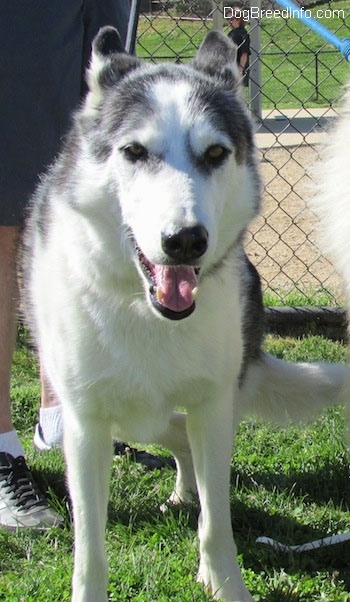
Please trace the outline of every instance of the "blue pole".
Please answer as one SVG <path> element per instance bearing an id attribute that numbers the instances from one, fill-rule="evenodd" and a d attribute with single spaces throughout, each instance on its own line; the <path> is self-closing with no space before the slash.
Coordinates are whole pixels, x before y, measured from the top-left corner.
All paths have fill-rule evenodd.
<path id="1" fill-rule="evenodd" d="M 290 15 L 297 18 L 323 38 L 338 49 L 350 63 L 350 38 L 341 39 L 330 31 L 324 26 L 311 16 L 306 16 L 303 9 L 302 9 L 290 0 L 275 0 L 278 4 L 288 10 Z"/>

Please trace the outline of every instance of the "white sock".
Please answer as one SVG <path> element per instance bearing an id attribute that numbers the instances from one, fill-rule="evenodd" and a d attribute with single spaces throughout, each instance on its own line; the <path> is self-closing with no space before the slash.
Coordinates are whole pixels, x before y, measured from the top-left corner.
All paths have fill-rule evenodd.
<path id="1" fill-rule="evenodd" d="M 22 445 L 15 430 L 13 430 L 8 432 L 0 434 L 0 452 L 5 452 L 11 455 L 15 458 L 25 455 Z"/>
<path id="2" fill-rule="evenodd" d="M 52 407 L 44 408 L 40 408 L 39 415 L 39 421 L 43 438 L 46 444 L 52 447 L 62 445 L 63 433 L 62 413 L 60 404 Z"/>

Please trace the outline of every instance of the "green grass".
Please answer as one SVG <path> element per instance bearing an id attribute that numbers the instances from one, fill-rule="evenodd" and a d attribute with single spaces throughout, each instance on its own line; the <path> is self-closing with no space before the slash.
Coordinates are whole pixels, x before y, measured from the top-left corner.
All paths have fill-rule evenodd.
<path id="1" fill-rule="evenodd" d="M 286 21 L 280 18 L 262 18 L 261 23 L 262 99 L 263 108 L 289 108 L 327 106 L 337 102 L 342 85 L 349 77 L 349 63 L 333 47 L 295 18 Z M 206 32 L 212 25 L 211 21 L 177 21 L 167 18 L 149 17 L 141 17 L 138 32 L 137 54 L 141 57 L 151 58 L 156 61 L 166 58 L 170 60 L 178 59 L 185 61 L 194 55 Z M 343 0 L 332 4 L 339 11 L 344 10 L 345 20 L 337 17 L 317 19 L 327 28 L 341 38 L 350 38 L 350 10 L 347 0 Z M 329 9 L 329 4 L 325 3 L 311 11 L 316 17 L 316 10 Z M 318 87 L 316 90 L 316 51 L 318 55 Z"/>
<path id="2" fill-rule="evenodd" d="M 255 421 L 244 421 L 240 426 L 232 458 L 231 501 L 232 521 L 244 578 L 254 597 L 261 602 L 350 602 L 349 542 L 305 554 L 283 554 L 255 542 L 258 536 L 266 535 L 288 544 L 298 544 L 337 532 L 350 531 L 350 487 L 348 454 L 342 440 L 343 418 L 341 410 L 337 408 L 327 411 L 312 424 L 293 426 L 283 429 Z M 106 541 L 110 570 L 110 600 L 121 602 L 208 602 L 212 600 L 195 581 L 198 559 L 196 530 L 198 510 L 196 506 L 162 514 L 158 508 L 172 491 L 174 473 L 170 468 L 150 472 L 126 459 L 113 462 L 110 503 Z M 63 458 L 59 449 L 41 455 L 32 448 L 32 434 L 38 408 L 39 390 L 36 357 L 28 346 L 23 330 L 19 338 L 15 357 L 12 394 L 15 422 L 26 448 L 29 462 L 41 487 L 49 491 L 51 502 L 65 516 L 65 526 L 46 534 L 6 532 L 0 529 L 0 602 L 64 602 L 69 600 L 73 542 L 71 514 L 65 483 Z M 308 360 L 346 361 L 346 351 L 343 346 L 318 337 L 307 337 L 301 340 L 270 337 L 266 339 L 266 349 L 278 356 L 291 361 Z"/>
<path id="3" fill-rule="evenodd" d="M 304 361 L 312 362 L 313 361 L 326 361 L 332 363 L 346 363 L 348 356 L 348 349 L 340 342 L 330 342 L 328 339 L 318 336 L 311 335 L 298 339 L 290 337 L 283 338 L 278 336 L 268 335 L 265 340 L 265 347 L 268 352 L 283 360 L 295 362 Z"/>
<path id="4" fill-rule="evenodd" d="M 282 19 L 263 19 L 261 24 L 262 32 L 262 58 L 263 66 L 262 71 L 263 93 L 264 97 L 263 104 L 266 109 L 272 106 L 295 108 L 301 105 L 307 107 L 328 105 L 337 102 L 341 85 L 349 78 L 349 65 L 339 52 L 333 52 L 335 47 L 325 42 L 322 38 L 296 19 L 290 19 L 286 22 Z M 337 17 L 317 19 L 321 24 L 342 39 L 350 36 L 350 12 L 348 2 L 343 2 L 332 3 L 332 7 L 338 10 L 344 10 L 346 20 L 342 20 Z M 318 76 L 319 87 L 316 91 L 316 64 L 315 53 L 318 53 Z M 329 9 L 329 4 L 325 4 L 312 9 L 312 13 L 316 18 L 316 11 L 322 9 Z"/>
<path id="5" fill-rule="evenodd" d="M 311 289 L 307 290 L 303 293 L 299 291 L 293 291 L 283 296 L 283 297 L 267 289 L 264 293 L 264 302 L 265 306 L 270 306 L 274 307 L 278 306 L 293 307 L 309 306 L 318 307 L 335 307 L 335 299 L 332 293 L 321 287 L 320 289 Z"/>

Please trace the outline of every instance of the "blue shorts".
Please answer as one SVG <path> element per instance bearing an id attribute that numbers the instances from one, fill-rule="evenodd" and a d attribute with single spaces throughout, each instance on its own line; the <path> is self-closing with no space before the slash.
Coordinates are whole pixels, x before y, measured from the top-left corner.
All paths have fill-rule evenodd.
<path id="1" fill-rule="evenodd" d="M 0 63 L 0 114 L 1 124 L 0 147 L 0 226 L 22 225 L 26 205 L 37 184 L 40 174 L 53 160 L 59 151 L 62 139 L 69 127 L 72 112 L 77 106 L 86 89 L 84 75 L 90 54 L 92 40 L 101 26 L 110 25 L 117 27 L 124 41 L 126 37 L 129 12 L 129 0 L 8 0 L 1 2 L 0 19 L 1 58 Z"/>

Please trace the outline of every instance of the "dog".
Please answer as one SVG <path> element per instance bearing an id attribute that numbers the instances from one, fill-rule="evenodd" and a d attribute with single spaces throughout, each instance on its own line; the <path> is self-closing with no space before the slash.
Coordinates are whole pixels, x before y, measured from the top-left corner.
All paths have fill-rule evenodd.
<path id="1" fill-rule="evenodd" d="M 186 65 L 150 65 L 124 53 L 117 30 L 103 27 L 94 41 L 91 62 L 88 72 L 89 93 L 75 116 L 73 128 L 63 150 L 35 193 L 24 236 L 25 295 L 28 321 L 38 347 L 44 371 L 63 405 L 64 447 L 75 528 L 75 551 L 72 602 L 107 602 L 108 570 L 104 546 L 113 435 L 123 440 L 159 443 L 173 452 L 177 464 L 176 484 L 169 503 L 188 501 L 198 492 L 201 510 L 199 522 L 200 560 L 198 578 L 216 598 L 229 602 L 254 602 L 241 577 L 231 525 L 229 497 L 230 461 L 235 428 L 242 414 L 262 411 L 268 418 L 299 417 L 340 399 L 345 373 L 341 366 L 287 364 L 262 352 L 263 310 L 259 276 L 244 252 L 244 233 L 260 209 L 261 187 L 251 122 L 240 96 L 235 47 L 225 35 L 209 31 L 193 61 Z"/>

